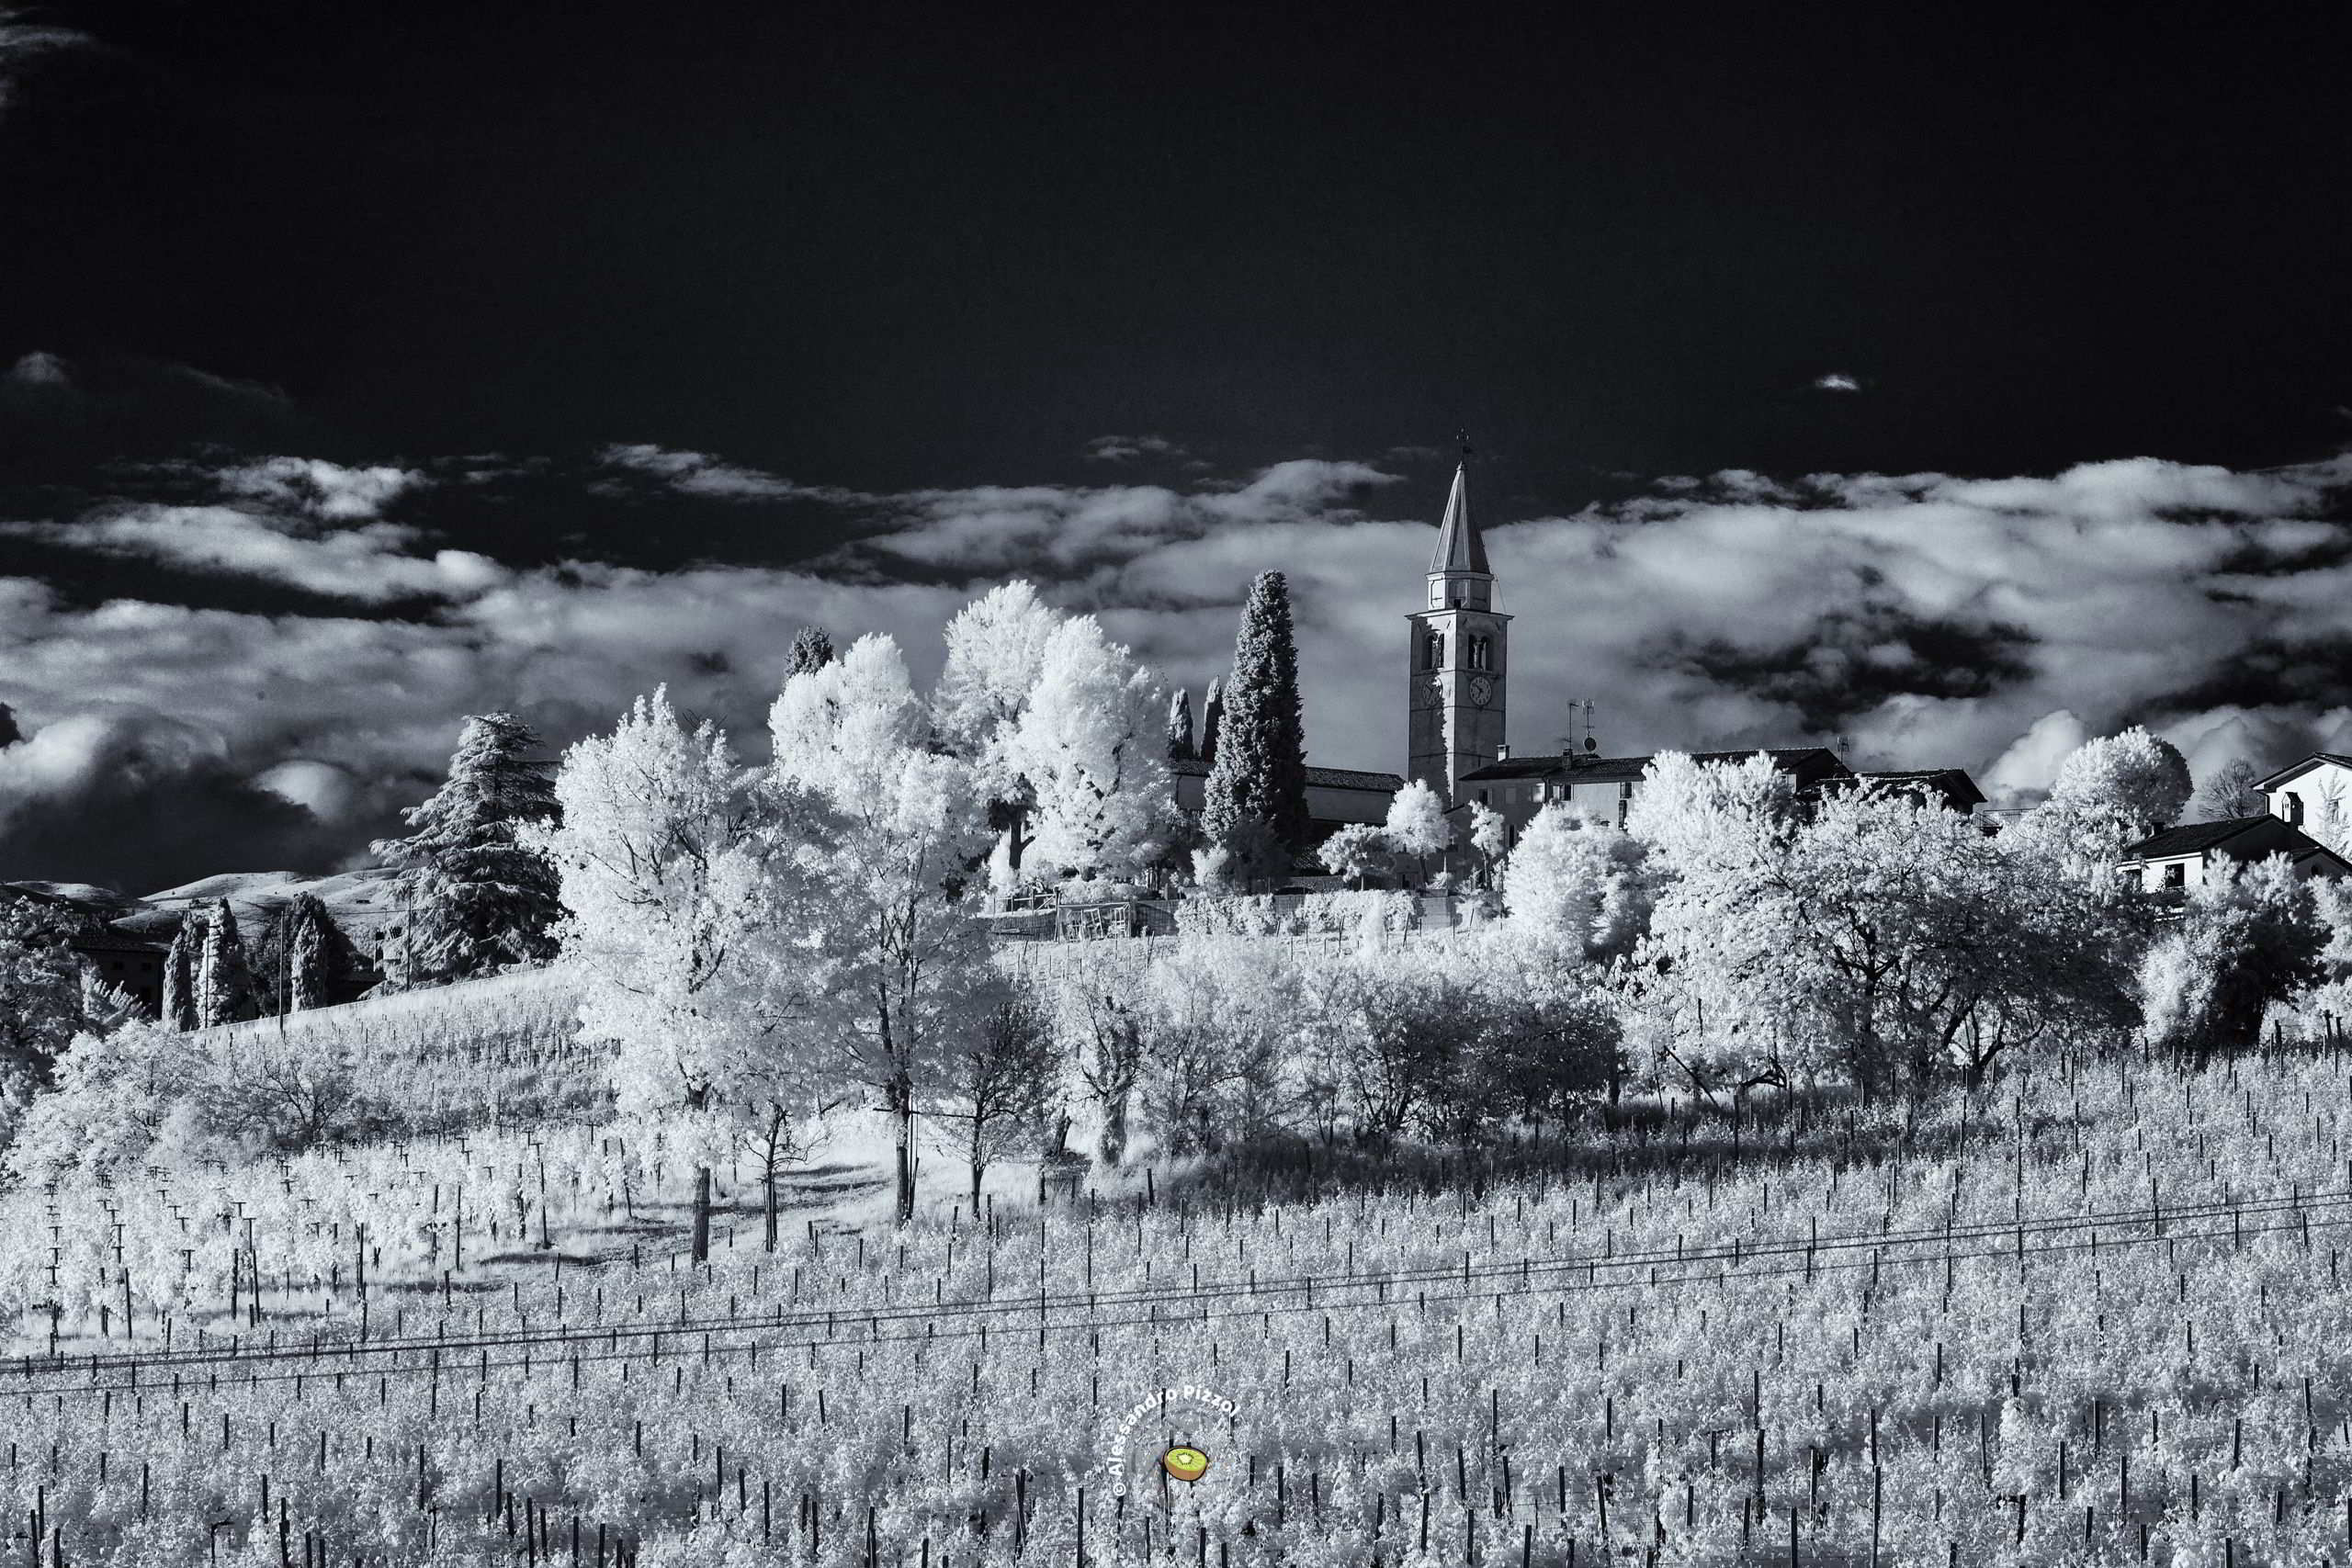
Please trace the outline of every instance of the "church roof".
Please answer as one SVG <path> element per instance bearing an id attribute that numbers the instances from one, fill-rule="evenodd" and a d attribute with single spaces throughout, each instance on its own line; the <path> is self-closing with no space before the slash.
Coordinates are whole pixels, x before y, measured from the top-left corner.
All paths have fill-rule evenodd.
<path id="1" fill-rule="evenodd" d="M 2160 860 L 2218 850 L 2252 832 L 2261 835 L 2256 846 L 2268 845 L 2297 856 L 2324 848 L 2300 829 L 2275 816 L 2260 815 L 2173 826 L 2123 848 L 2120 858 L 2128 861 Z"/>
<path id="2" fill-rule="evenodd" d="M 2352 756 L 2322 751 L 2316 752 L 2256 782 L 2253 787 L 2266 792 L 2275 789 L 2320 766 L 2330 764 L 2352 770 Z"/>
<path id="3" fill-rule="evenodd" d="M 1374 790 L 1393 794 L 1404 788 L 1403 778 L 1392 773 L 1317 766 L 1310 764 L 1305 768 L 1306 783 L 1314 786 L 1344 789 Z M 1167 765 L 1171 775 L 1206 778 L 1212 766 L 1195 758 L 1169 759 Z"/>
<path id="4" fill-rule="evenodd" d="M 1481 537 L 1471 516 L 1466 490 L 1466 463 L 1456 468 L 1441 527 L 1441 535 L 1430 570 L 1433 573 L 1469 572 L 1492 575 Z"/>
<path id="5" fill-rule="evenodd" d="M 1597 757 L 1576 755 L 1539 755 L 1505 758 L 1462 774 L 1463 782 L 1494 782 L 1519 779 L 1564 777 L 1576 784 L 1639 782 L 1652 760 L 1652 756 Z M 1818 777 L 1844 775 L 1848 771 L 1835 753 L 1825 748 L 1764 749 L 1777 768 L 1809 784 Z M 1745 761 L 1756 750 L 1693 753 L 1694 761 L 1703 763 Z"/>
<path id="6" fill-rule="evenodd" d="M 1985 804 L 1986 798 L 1965 770 L 1955 768 L 1863 772 L 1855 776 L 1863 783 L 1880 784 L 1897 789 L 1935 789 L 1957 807 Z"/>

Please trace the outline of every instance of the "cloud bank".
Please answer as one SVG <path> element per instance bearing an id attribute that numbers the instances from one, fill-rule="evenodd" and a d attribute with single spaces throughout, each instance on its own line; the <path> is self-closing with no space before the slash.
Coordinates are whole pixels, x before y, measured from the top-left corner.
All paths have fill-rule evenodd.
<path id="1" fill-rule="evenodd" d="M 185 576 L 184 593 L 93 599 L 28 577 L 0 578 L 0 694 L 17 737 L 0 740 L 0 875 L 159 886 L 217 870 L 322 868 L 343 861 L 433 785 L 465 714 L 503 707 L 527 715 L 558 745 L 608 724 L 632 695 L 666 682 L 684 706 L 726 723 L 754 755 L 792 633 L 805 623 L 898 636 L 922 673 L 936 671 L 943 622 L 974 592 L 1023 574 L 1194 690 L 1229 664 L 1237 613 L 1256 571 L 1291 575 L 1312 759 L 1331 765 L 1401 770 L 1406 627 L 1434 538 L 1434 507 L 1406 503 L 1398 462 L 1287 461 L 1224 483 L 989 486 L 875 496 L 794 481 L 703 454 L 624 446 L 605 449 L 582 484 L 625 483 L 637 502 L 690 528 L 693 508 L 785 503 L 843 508 L 859 518 L 860 541 L 794 568 L 707 563 L 657 571 L 593 558 L 520 566 L 456 547 L 401 517 L 435 464 L 350 468 L 278 454 L 234 457 L 209 469 L 209 496 L 116 497 L 72 516 L 6 520 L 1 531 L 92 558 L 130 558 Z M 1481 508 L 1512 632 L 1509 682 L 1513 750 L 1553 750 L 1572 700 L 1592 699 L 1606 750 L 1832 741 L 1864 766 L 1968 766 L 1999 799 L 2030 800 L 2080 739 L 2145 720 L 2183 744 L 2200 777 L 2237 755 L 2273 764 L 2318 745 L 2352 750 L 2352 541 L 2342 520 L 2352 457 L 2250 473 L 2142 457 L 1997 479 L 1933 474 L 1668 477 L 1626 503 L 1518 520 Z M 320 603 L 269 615 L 207 603 L 223 578 L 298 589 Z M 494 466 L 466 470 L 469 494 L 502 483 Z"/>

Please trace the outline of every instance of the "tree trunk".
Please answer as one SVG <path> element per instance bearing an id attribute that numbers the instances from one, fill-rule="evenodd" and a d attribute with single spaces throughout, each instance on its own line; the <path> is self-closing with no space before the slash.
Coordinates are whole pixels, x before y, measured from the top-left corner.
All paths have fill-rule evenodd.
<path id="1" fill-rule="evenodd" d="M 709 1166 L 699 1166 L 696 1171 L 693 1229 L 693 1260 L 698 1263 L 707 1261 L 709 1253 L 711 1169 Z"/>
<path id="2" fill-rule="evenodd" d="M 896 1148 L 897 1220 L 902 1225 L 910 1222 L 914 1214 L 915 1179 L 912 1154 L 912 1131 L 914 1115 L 910 1100 L 903 1099 L 894 1109 L 897 1122 Z"/>
<path id="3" fill-rule="evenodd" d="M 1103 1104 L 1104 1122 L 1101 1145 L 1104 1164 L 1108 1167 L 1116 1167 L 1124 1157 L 1127 1140 L 1128 1095 L 1124 1092 L 1105 1098 Z"/>
<path id="4" fill-rule="evenodd" d="M 777 1249 L 779 1223 L 779 1174 L 785 1134 L 786 1112 L 780 1104 L 772 1104 L 770 1120 L 765 1132 L 763 1166 L 763 1239 L 765 1251 L 773 1253 Z"/>

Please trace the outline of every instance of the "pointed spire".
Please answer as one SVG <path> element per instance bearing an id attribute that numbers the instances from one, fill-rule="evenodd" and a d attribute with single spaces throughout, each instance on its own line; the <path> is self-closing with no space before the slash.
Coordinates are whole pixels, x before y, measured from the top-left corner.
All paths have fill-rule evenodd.
<path id="1" fill-rule="evenodd" d="M 1466 488 L 1466 457 L 1454 474 L 1441 528 L 1441 535 L 1430 570 L 1434 573 L 1466 572 L 1491 574 L 1482 540 L 1471 517 Z"/>

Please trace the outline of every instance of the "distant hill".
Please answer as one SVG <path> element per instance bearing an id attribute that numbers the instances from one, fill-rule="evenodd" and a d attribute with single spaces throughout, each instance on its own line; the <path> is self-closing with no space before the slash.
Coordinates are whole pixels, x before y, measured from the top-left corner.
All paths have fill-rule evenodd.
<path id="1" fill-rule="evenodd" d="M 318 897 L 342 924 L 347 915 L 368 926 L 400 911 L 401 875 L 390 868 L 372 867 L 320 876 L 287 872 L 228 873 L 144 895 L 138 902 L 149 908 L 178 913 L 196 903 L 226 898 L 238 912 L 271 910 L 305 893 Z"/>
<path id="2" fill-rule="evenodd" d="M 101 925 L 141 938 L 166 942 L 193 905 L 225 898 L 244 923 L 258 919 L 306 892 L 320 897 L 344 931 L 365 947 L 377 928 L 401 917 L 400 874 L 390 868 L 367 868 L 321 876 L 282 871 L 222 874 L 135 897 L 93 885 L 31 881 L 0 884 L 0 890 L 40 903 L 67 908 Z"/>

